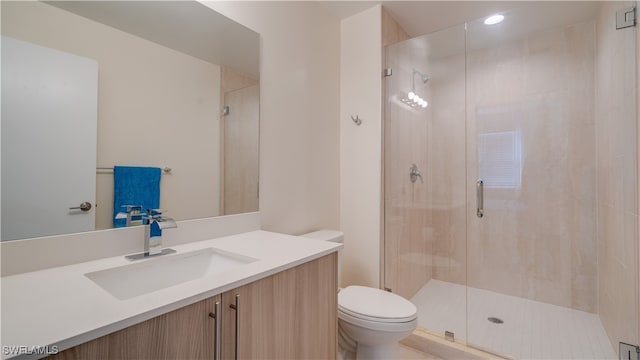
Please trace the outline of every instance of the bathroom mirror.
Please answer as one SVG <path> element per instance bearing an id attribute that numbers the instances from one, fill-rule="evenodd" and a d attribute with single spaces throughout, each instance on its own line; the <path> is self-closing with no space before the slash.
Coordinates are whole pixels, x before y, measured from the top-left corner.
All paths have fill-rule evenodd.
<path id="1" fill-rule="evenodd" d="M 166 217 L 183 220 L 258 211 L 259 35 L 196 1 L 1 1 L 2 25 L 2 241 L 112 228 L 113 224 L 114 166 L 158 167 L 164 170 L 160 182 L 160 207 L 166 210 Z M 84 86 L 74 90 L 72 77 L 52 65 L 59 61 L 65 64 Z M 79 114 L 78 106 L 87 115 L 79 117 L 87 126 L 71 123 L 66 114 Z M 85 96 L 84 100 L 62 98 L 75 91 Z M 75 70 L 89 68 L 87 78 Z M 36 109 L 40 111 L 40 124 L 34 122 Z M 44 65 L 36 71 L 22 68 Z M 83 155 L 83 160 L 75 160 L 76 155 Z"/>

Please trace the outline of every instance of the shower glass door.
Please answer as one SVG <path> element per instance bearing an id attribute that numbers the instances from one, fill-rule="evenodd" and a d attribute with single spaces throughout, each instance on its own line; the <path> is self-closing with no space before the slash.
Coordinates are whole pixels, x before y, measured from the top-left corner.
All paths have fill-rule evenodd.
<path id="1" fill-rule="evenodd" d="M 637 221 L 637 135 L 635 106 L 635 28 L 615 30 L 615 9 L 625 5 L 621 3 L 576 2 L 571 4 L 550 2 L 525 5 L 504 13 L 504 22 L 486 26 L 483 18 L 467 24 L 467 214 L 467 342 L 472 346 L 512 358 L 535 359 L 615 359 L 618 341 L 637 342 Z"/>
<path id="2" fill-rule="evenodd" d="M 412 301 L 418 308 L 419 329 L 441 335 L 448 331 L 459 339 L 464 339 L 466 332 L 466 273 L 465 172 L 465 29 L 462 25 L 385 47 L 385 68 L 392 68 L 392 75 L 385 77 L 384 164 L 385 260 L 384 283 L 386 288 Z"/>
<path id="3" fill-rule="evenodd" d="M 637 93 L 637 26 L 616 30 L 616 12 L 636 4 L 632 2 L 521 2 L 513 10 L 503 12 L 504 22 L 489 26 L 481 19 L 385 47 L 385 67 L 393 71 L 384 79 L 384 286 L 412 301 L 418 308 L 419 331 L 443 336 L 450 331 L 457 341 L 498 355 L 521 359 L 618 359 L 618 343 L 640 344 L 638 296 L 639 289 Z"/>

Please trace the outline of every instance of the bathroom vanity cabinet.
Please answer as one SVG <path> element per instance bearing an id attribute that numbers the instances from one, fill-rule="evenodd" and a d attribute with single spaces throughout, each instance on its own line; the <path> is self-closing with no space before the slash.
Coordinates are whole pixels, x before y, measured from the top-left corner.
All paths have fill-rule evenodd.
<path id="1" fill-rule="evenodd" d="M 214 339 L 214 333 L 213 320 L 207 315 L 214 310 L 214 305 L 219 295 L 151 319 L 138 324 L 65 350 L 55 355 L 48 357 L 48 359 L 177 359 L 213 359 Z"/>
<path id="2" fill-rule="evenodd" d="M 334 359 L 337 352 L 337 256 L 335 252 L 319 258 L 201 301 L 63 351 L 49 358 L 56 359 L 214 359 L 218 353 L 222 359 L 266 359 L 309 359 Z M 220 321 L 220 334 L 216 334 L 216 321 Z M 221 347 L 217 352 L 216 345 Z"/>

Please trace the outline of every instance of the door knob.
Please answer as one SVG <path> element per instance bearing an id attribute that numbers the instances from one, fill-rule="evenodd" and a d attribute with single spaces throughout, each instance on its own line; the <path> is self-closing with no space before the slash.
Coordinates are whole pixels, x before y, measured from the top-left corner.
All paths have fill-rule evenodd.
<path id="1" fill-rule="evenodd" d="M 69 210 L 74 210 L 79 209 L 86 212 L 87 211 L 88 211 L 92 208 L 92 204 L 89 202 L 82 202 L 79 206 L 73 207 L 69 207 Z"/>

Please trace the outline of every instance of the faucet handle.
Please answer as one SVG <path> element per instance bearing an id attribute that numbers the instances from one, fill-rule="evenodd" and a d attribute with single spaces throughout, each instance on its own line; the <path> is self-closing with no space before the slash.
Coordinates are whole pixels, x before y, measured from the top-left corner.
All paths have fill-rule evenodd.
<path id="1" fill-rule="evenodd" d="M 167 210 L 161 209 L 147 209 L 147 214 L 145 217 L 145 224 L 150 224 L 151 220 L 155 220 L 159 225 L 160 229 L 169 228 L 176 228 L 177 226 L 175 220 L 167 217 L 163 217 L 161 214 Z"/>
<path id="2" fill-rule="evenodd" d="M 146 211 L 148 216 L 151 217 L 158 217 L 162 216 L 163 213 L 167 211 L 163 209 L 151 209 L 147 208 Z"/>
<path id="3" fill-rule="evenodd" d="M 131 214 L 140 214 L 142 211 L 142 206 L 140 205 L 121 205 L 121 207 L 126 209 L 125 212 Z"/>

